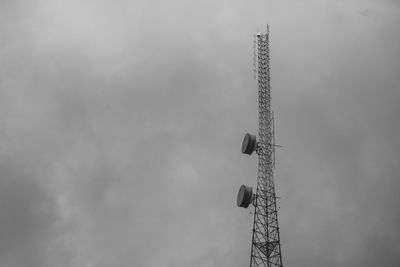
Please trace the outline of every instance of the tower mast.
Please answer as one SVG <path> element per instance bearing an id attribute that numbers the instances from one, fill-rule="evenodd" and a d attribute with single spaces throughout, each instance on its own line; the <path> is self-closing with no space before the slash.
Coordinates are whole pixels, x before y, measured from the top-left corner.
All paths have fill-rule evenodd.
<path id="1" fill-rule="evenodd" d="M 275 145 L 274 143 L 273 116 L 271 109 L 270 64 L 269 51 L 269 27 L 267 27 L 267 32 L 263 34 L 258 33 L 256 40 L 257 44 L 258 82 L 259 129 L 258 140 L 256 140 L 256 135 L 246 134 L 242 146 L 242 152 L 250 155 L 255 150 L 259 157 L 257 187 L 255 195 L 252 192 L 252 188 L 244 185 L 240 188 L 237 201 L 238 206 L 246 208 L 252 203 L 254 206 L 254 215 L 250 264 L 250 267 L 266 266 L 271 267 L 282 267 L 282 260 L 276 200 L 275 188 L 273 176 L 274 162 L 275 161 L 274 154 Z"/>

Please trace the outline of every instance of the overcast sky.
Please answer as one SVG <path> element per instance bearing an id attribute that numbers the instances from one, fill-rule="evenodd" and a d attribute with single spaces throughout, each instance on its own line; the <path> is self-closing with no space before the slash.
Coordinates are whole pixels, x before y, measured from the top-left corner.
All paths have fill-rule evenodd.
<path id="1" fill-rule="evenodd" d="M 400 3 L 395 0 L 350 0 L 260 1 L 228 0 L 212 1 L 38 0 L 25 1 L 0 0 L 0 267 L 221 267 L 240 267 L 249 265 L 252 221 L 251 210 L 236 208 L 236 195 L 241 184 L 256 186 L 257 157 L 241 154 L 241 141 L 246 132 L 257 133 L 257 86 L 253 76 L 253 34 L 265 31 L 268 22 L 271 31 L 272 103 L 275 114 L 276 142 L 284 147 L 277 151 L 276 190 L 279 197 L 279 218 L 284 266 L 400 267 L 400 30 Z"/>

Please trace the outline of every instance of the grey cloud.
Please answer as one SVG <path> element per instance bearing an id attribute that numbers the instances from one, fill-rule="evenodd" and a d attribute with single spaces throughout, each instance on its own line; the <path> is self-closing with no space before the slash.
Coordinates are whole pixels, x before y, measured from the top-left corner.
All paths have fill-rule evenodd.
<path id="1" fill-rule="evenodd" d="M 271 33 L 273 105 L 276 116 L 277 141 L 284 146 L 278 152 L 276 179 L 280 207 L 284 265 L 373 266 L 379 257 L 388 267 L 399 264 L 398 168 L 399 150 L 397 118 L 399 114 L 398 103 L 398 7 L 389 3 L 316 3 L 309 1 L 303 4 L 256 1 L 253 5 L 237 1 L 191 3 L 184 1 L 165 2 L 58 2 L 34 1 L 28 7 L 17 2 L 2 3 L 0 119 L 2 127 L 1 144 L 0 266 L 242 266 L 249 263 L 251 220 L 249 212 L 235 208 L 236 191 L 242 183 L 255 185 L 257 160 L 240 154 L 240 144 L 243 133 L 257 130 L 257 85 L 252 79 L 252 34 L 270 23 Z"/>

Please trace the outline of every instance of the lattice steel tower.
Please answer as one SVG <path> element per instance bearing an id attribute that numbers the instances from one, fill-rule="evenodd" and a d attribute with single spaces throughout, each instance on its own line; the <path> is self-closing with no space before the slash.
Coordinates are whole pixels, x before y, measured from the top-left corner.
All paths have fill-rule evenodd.
<path id="1" fill-rule="evenodd" d="M 250 155 L 255 150 L 259 157 L 257 188 L 254 195 L 251 187 L 243 185 L 240 188 L 237 199 L 237 206 L 246 208 L 252 203 L 254 207 L 254 221 L 253 225 L 250 267 L 262 266 L 275 267 L 282 267 L 282 260 L 278 220 L 275 190 L 273 175 L 273 171 L 275 164 L 275 152 L 273 112 L 271 110 L 271 101 L 269 43 L 269 29 L 267 26 L 267 32 L 263 34 L 258 33 L 255 38 L 258 84 L 259 125 L 258 141 L 255 135 L 247 134 L 245 135 L 242 146 L 242 152 Z"/>

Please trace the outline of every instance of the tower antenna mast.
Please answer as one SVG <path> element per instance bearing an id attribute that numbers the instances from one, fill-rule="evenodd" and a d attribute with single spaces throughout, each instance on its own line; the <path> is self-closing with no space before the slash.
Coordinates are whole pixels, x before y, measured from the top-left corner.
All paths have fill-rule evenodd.
<path id="1" fill-rule="evenodd" d="M 250 186 L 242 185 L 240 188 L 237 199 L 237 206 L 246 208 L 252 203 L 254 207 L 254 214 L 250 263 L 250 267 L 266 266 L 271 267 L 282 267 L 282 260 L 280 239 L 276 199 L 273 171 L 275 164 L 275 142 L 273 124 L 274 118 L 271 109 L 270 63 L 269 50 L 269 29 L 268 25 L 266 33 L 258 33 L 256 37 L 257 47 L 257 63 L 259 119 L 259 126 L 258 141 L 255 135 L 247 133 L 244 138 L 242 145 L 242 153 L 251 155 L 255 150 L 259 157 L 257 185 L 256 193 L 254 195 Z"/>

